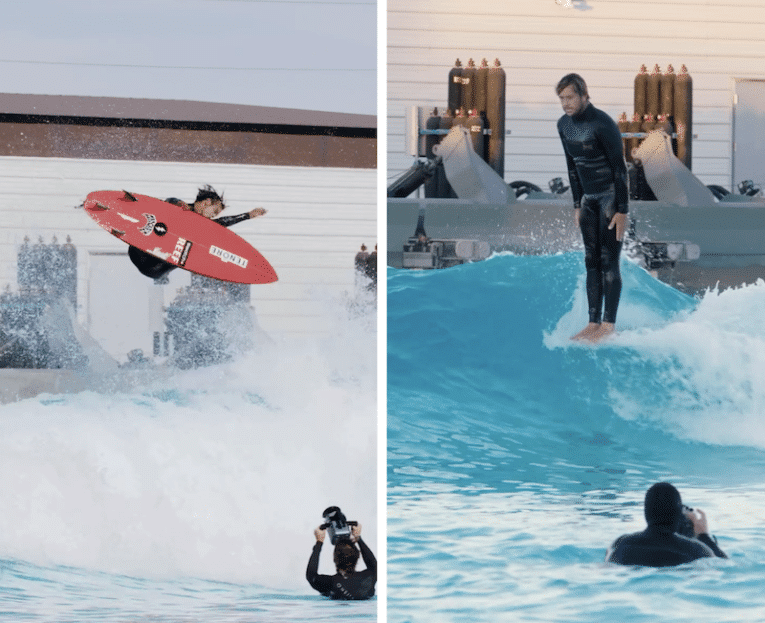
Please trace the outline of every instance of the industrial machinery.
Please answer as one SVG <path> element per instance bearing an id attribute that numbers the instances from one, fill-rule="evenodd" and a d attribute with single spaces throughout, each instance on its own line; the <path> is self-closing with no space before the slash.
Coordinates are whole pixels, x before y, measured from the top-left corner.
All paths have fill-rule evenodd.
<path id="1" fill-rule="evenodd" d="M 504 127 L 505 75 L 500 63 L 462 66 L 458 59 L 448 76 L 448 108 L 440 114 L 414 106 L 407 113 L 407 152 L 417 156 L 413 166 L 389 186 L 387 210 L 388 266 L 411 268 L 444 268 L 468 261 L 484 260 L 490 253 L 505 250 L 523 254 L 553 253 L 581 248 L 581 235 L 573 223 L 571 193 L 561 178 L 551 179 L 549 192 L 525 181 L 504 182 Z M 644 66 L 635 78 L 634 115 L 630 123 L 625 112 L 618 122 L 622 134 L 630 181 L 630 221 L 626 249 L 659 278 L 685 291 L 697 292 L 708 287 L 738 285 L 765 278 L 765 201 L 759 188 L 749 180 L 739 183 L 739 195 L 717 185 L 706 186 L 690 171 L 692 143 L 692 81 L 684 64 L 676 75 L 671 64 L 663 75 L 657 65 L 650 75 Z"/>
<path id="2" fill-rule="evenodd" d="M 571 193 L 555 179 L 550 192 L 542 191 L 529 184 L 508 184 L 474 151 L 468 128 L 456 125 L 433 150 L 433 160 L 416 164 L 388 188 L 388 266 L 412 268 L 440 268 L 485 258 L 492 252 L 505 250 L 523 254 L 551 253 L 581 248 L 580 235 L 573 224 Z M 708 188 L 673 154 L 672 137 L 662 130 L 653 130 L 632 153 L 633 159 L 629 166 L 635 187 L 642 183 L 650 192 L 649 199 L 631 199 L 628 248 L 659 278 L 685 291 L 698 291 L 709 287 L 735 285 L 765 277 L 765 200 L 750 183 L 737 195 L 718 188 Z M 441 166 L 457 198 L 420 198 L 410 194 Z"/>

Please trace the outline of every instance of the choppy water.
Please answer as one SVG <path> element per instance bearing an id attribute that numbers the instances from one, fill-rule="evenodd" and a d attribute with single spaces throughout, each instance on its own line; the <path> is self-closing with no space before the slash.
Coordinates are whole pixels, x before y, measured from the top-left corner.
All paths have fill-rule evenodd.
<path id="1" fill-rule="evenodd" d="M 97 622 L 125 622 L 146 621 L 167 623 L 201 621 L 207 622 L 284 621 L 375 621 L 376 601 L 360 602 L 334 602 L 292 590 L 275 590 L 251 584 L 241 584 L 193 578 L 160 579 L 128 576 L 68 566 L 39 566 L 16 560 L 0 561 L 0 621 Z"/>
<path id="2" fill-rule="evenodd" d="M 616 339 L 598 346 L 576 346 L 567 339 L 587 322 L 582 253 L 535 257 L 497 256 L 479 263 L 433 272 L 388 271 L 388 620 L 392 622 L 461 621 L 765 621 L 765 524 L 765 320 L 765 283 L 691 298 L 666 286 L 623 259 L 624 286 Z M 706 510 L 710 529 L 731 560 L 711 560 L 671 569 L 620 568 L 602 563 L 607 547 L 618 535 L 643 529 L 642 500 L 647 487 L 660 479 L 676 483 L 686 503 Z"/>
<path id="3" fill-rule="evenodd" d="M 326 313 L 328 336 L 266 344 L 224 365 L 174 372 L 132 385 L 103 382 L 122 389 L 45 395 L 0 407 L 0 621 L 376 621 L 377 602 L 333 603 L 312 590 L 305 580 L 305 570 L 323 509 L 336 504 L 361 524 L 365 539 L 376 552 L 376 323 L 373 309 L 348 311 L 343 304 L 317 304 L 317 313 Z M 324 547 L 319 572 L 334 574 L 330 547 Z"/>

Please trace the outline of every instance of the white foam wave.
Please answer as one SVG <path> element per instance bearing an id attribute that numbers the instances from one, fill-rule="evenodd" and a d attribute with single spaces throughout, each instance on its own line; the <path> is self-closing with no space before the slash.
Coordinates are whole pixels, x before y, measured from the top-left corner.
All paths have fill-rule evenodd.
<path id="1" fill-rule="evenodd" d="M 0 406 L 0 497 L 4 502 L 0 518 L 0 556 L 20 558 L 39 564 L 64 564 L 146 576 L 190 576 L 305 588 L 304 571 L 323 508 L 336 504 L 361 523 L 367 542 L 376 543 L 376 337 L 367 313 L 350 316 L 337 307 L 327 319 L 329 337 L 265 344 L 227 364 L 176 373 L 114 393 L 92 391 L 40 397 Z M 324 553 L 321 571 L 332 572 L 331 553 Z"/>
<path id="2" fill-rule="evenodd" d="M 652 399 L 635 392 L 627 393 L 614 386 L 611 391 L 619 414 L 628 418 L 648 418 L 661 420 L 691 439 L 717 444 L 765 447 L 765 383 L 765 325 L 762 321 L 762 310 L 765 305 L 765 282 L 761 281 L 755 284 L 734 289 L 707 292 L 695 310 L 661 326 L 622 332 L 612 343 L 616 346 L 624 346 L 632 349 L 654 364 L 667 393 L 660 409 L 651 410 Z"/>
<path id="3" fill-rule="evenodd" d="M 650 276 L 646 271 L 631 262 L 623 261 L 622 266 L 623 289 L 618 314 L 617 328 L 621 334 L 636 330 L 662 327 L 680 312 L 694 308 L 694 304 L 692 299 Z M 585 282 L 586 275 L 582 272 L 577 281 L 577 285 L 573 292 L 569 310 L 558 320 L 554 328 L 543 336 L 544 345 L 549 349 L 588 346 L 584 342 L 571 342 L 570 337 L 576 334 L 588 323 L 588 305 Z"/>
<path id="4" fill-rule="evenodd" d="M 682 438 L 714 444 L 751 446 L 765 448 L 765 348 L 765 324 L 762 320 L 762 311 L 765 307 L 765 281 L 724 290 L 708 290 L 700 300 L 694 300 L 655 280 L 631 264 L 623 264 L 624 285 L 616 335 L 597 345 L 571 341 L 569 337 L 579 331 L 587 321 L 587 305 L 584 278 L 581 274 L 568 310 L 542 341 L 548 349 L 587 348 L 603 375 L 615 412 L 624 419 L 657 422 Z"/>

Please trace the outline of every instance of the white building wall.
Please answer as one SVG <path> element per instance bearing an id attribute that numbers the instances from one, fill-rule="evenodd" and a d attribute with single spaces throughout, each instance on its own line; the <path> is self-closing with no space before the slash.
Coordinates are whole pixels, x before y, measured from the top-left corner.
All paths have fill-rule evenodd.
<path id="1" fill-rule="evenodd" d="M 693 79 L 693 171 L 706 184 L 732 185 L 733 96 L 736 78 L 765 79 L 765 0 L 646 0 L 486 0 L 471 4 L 456 0 L 388 0 L 388 183 L 411 165 L 413 158 L 405 153 L 405 109 L 411 105 L 447 108 L 447 75 L 458 57 L 465 66 L 469 58 L 501 61 L 507 76 L 505 181 L 526 180 L 546 189 L 550 179 L 560 176 L 567 180 L 562 148 L 554 124 L 562 113 L 553 87 L 565 73 L 578 72 L 587 80 L 593 104 L 617 118 L 623 111 L 632 117 L 634 77 L 644 63 L 650 72 L 658 62 L 663 72 L 671 62 L 677 72 L 684 63 Z M 765 172 L 758 181 L 765 182 Z"/>
<path id="2" fill-rule="evenodd" d="M 272 263 L 280 279 L 277 283 L 251 286 L 251 299 L 259 325 L 269 336 L 323 333 L 325 325 L 318 300 L 354 294 L 354 257 L 363 242 L 372 250 L 376 242 L 376 170 L 368 169 L 202 164 L 16 157 L 0 157 L 0 290 L 17 290 L 17 252 L 25 237 L 50 243 L 54 236 L 61 245 L 70 237 L 78 252 L 78 319 L 87 329 L 92 322 L 89 285 L 91 265 L 96 257 L 124 254 L 125 271 L 114 278 L 135 280 L 140 286 L 153 283 L 134 269 L 126 254 L 128 246 L 96 225 L 80 207 L 88 193 L 95 190 L 122 189 L 161 198 L 173 196 L 189 201 L 195 197 L 198 187 L 208 183 L 224 194 L 228 209 L 222 214 L 237 214 L 261 206 L 269 210 L 265 216 L 235 225 L 232 229 L 251 243 Z M 171 281 L 172 291 L 165 295 L 171 300 L 177 287 L 191 281 L 186 271 L 176 270 Z M 113 294 L 128 284 L 115 282 Z"/>

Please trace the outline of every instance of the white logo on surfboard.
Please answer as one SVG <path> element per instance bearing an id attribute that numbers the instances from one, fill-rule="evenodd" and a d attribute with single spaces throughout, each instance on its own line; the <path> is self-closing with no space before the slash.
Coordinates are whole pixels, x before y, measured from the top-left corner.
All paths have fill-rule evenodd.
<path id="1" fill-rule="evenodd" d="M 118 216 L 127 221 L 128 221 L 132 223 L 139 223 L 138 219 L 132 217 L 123 213 L 119 212 L 117 212 Z"/>
<path id="2" fill-rule="evenodd" d="M 235 264 L 243 268 L 247 268 L 248 260 L 230 252 L 213 245 L 211 245 L 209 249 L 209 253 L 221 259 L 225 264 L 226 262 Z"/>

